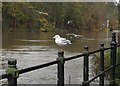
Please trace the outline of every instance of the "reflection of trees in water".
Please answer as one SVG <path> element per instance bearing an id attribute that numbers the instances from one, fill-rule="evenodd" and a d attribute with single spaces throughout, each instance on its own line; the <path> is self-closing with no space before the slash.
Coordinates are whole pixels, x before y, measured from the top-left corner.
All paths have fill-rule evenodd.
<path id="1" fill-rule="evenodd" d="M 12 47 L 15 43 L 14 39 L 15 41 L 15 32 L 14 31 L 10 32 L 11 31 L 7 32 L 2 32 L 2 47 L 3 49 L 8 47 Z"/>

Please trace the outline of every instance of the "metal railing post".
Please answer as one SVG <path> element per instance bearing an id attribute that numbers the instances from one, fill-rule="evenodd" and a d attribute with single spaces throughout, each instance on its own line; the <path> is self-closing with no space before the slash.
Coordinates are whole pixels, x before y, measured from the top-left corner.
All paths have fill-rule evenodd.
<path id="1" fill-rule="evenodd" d="M 64 86 L 64 62 L 65 64 L 64 57 L 64 52 L 63 51 L 59 51 L 58 54 L 58 55 L 57 61 L 59 61 L 58 64 L 58 68 L 57 66 L 58 70 L 57 68 L 58 72 L 58 81 L 57 82 L 58 86 Z"/>
<path id="2" fill-rule="evenodd" d="M 102 42 L 100 45 L 100 69 L 99 67 L 100 72 L 104 71 L 104 44 Z M 99 79 L 99 82 L 100 86 L 104 86 L 104 74 L 102 74 Z"/>
<path id="3" fill-rule="evenodd" d="M 89 79 L 89 57 L 88 46 L 83 47 L 85 48 L 84 55 L 83 61 L 84 59 L 83 64 L 83 81 L 82 86 L 89 86 L 89 82 L 87 85 L 86 83 Z"/>
<path id="4" fill-rule="evenodd" d="M 16 63 L 17 63 L 16 59 L 10 58 L 8 61 L 8 66 L 6 72 L 6 73 L 8 76 L 7 75 L 8 82 L 8 86 L 17 86 L 17 79 L 19 75 L 18 70 L 16 67 Z"/>
<path id="5" fill-rule="evenodd" d="M 114 68 L 111 69 L 110 72 L 110 86 L 115 86 L 116 82 L 115 81 L 115 68 L 114 66 L 116 65 L 116 44 L 117 46 L 116 39 L 116 33 L 114 31 L 112 34 L 112 40 L 110 44 L 111 46 L 111 53 L 110 64 L 112 68 L 113 66 Z"/>

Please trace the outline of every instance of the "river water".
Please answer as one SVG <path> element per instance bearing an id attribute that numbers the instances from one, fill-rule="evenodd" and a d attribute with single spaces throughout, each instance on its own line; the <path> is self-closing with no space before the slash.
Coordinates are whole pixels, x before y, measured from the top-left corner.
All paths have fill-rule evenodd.
<path id="1" fill-rule="evenodd" d="M 17 59 L 17 65 L 18 69 L 21 69 L 37 65 L 45 63 L 56 60 L 58 51 L 62 49 L 65 53 L 65 58 L 72 56 L 77 55 L 83 52 L 84 51 L 84 47 L 85 45 L 89 46 L 89 50 L 92 51 L 96 49 L 99 49 L 99 46 L 101 42 L 105 43 L 105 47 L 107 47 L 109 45 L 111 38 L 111 32 L 106 32 L 102 31 L 96 32 L 91 32 L 87 31 L 77 32 L 76 34 L 82 35 L 84 37 L 75 38 L 71 40 L 73 41 L 72 45 L 67 45 L 63 47 L 57 46 L 54 42 L 53 38 L 52 38 L 56 33 L 55 31 L 51 32 L 42 32 L 38 30 L 31 30 L 27 31 L 21 30 L 17 30 L 13 31 L 4 31 L 2 34 L 2 49 L 1 64 L 0 68 L 1 73 L 5 73 L 5 68 L 7 65 L 7 61 L 9 58 L 13 58 Z M 40 69 L 30 72 L 23 74 L 22 73 L 18 79 L 18 84 L 56 84 L 57 82 L 57 65 L 56 65 L 45 68 L 41 69 Z M 82 57 L 65 63 L 65 83 L 68 84 L 68 83 L 75 84 L 80 84 L 82 81 L 83 59 Z M 60 32 L 59 34 L 63 37 L 67 37 L 66 33 L 67 34 L 74 34 L 73 32 L 69 32 L 65 31 L 66 32 Z M 90 69 L 90 77 L 93 77 L 92 72 Z"/>

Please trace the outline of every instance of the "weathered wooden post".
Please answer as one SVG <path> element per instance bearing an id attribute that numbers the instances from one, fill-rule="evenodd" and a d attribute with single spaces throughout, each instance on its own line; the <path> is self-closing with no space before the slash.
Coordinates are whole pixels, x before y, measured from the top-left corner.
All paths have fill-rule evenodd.
<path id="1" fill-rule="evenodd" d="M 16 67 L 16 63 L 17 63 L 16 59 L 10 58 L 8 61 L 8 66 L 6 72 L 8 76 L 7 78 L 8 80 L 8 86 L 17 86 L 17 79 L 19 75 L 18 70 Z"/>
<path id="2" fill-rule="evenodd" d="M 89 57 L 88 46 L 83 47 L 85 48 L 83 60 L 84 60 L 83 63 L 83 81 L 82 86 L 88 86 L 90 85 L 85 83 L 89 80 Z"/>
<path id="3" fill-rule="evenodd" d="M 104 71 L 104 44 L 102 42 L 100 45 L 100 69 L 99 67 L 100 72 Z M 99 79 L 99 82 L 100 86 L 104 86 L 104 74 L 102 74 Z"/>
<path id="4" fill-rule="evenodd" d="M 57 62 L 58 61 L 59 61 L 58 66 L 58 70 L 57 68 L 58 72 L 58 83 L 57 81 L 58 86 L 64 86 L 64 62 L 65 64 L 64 57 L 64 52 L 63 51 L 59 51 L 58 54 Z"/>
<path id="5" fill-rule="evenodd" d="M 111 46 L 111 54 L 110 63 L 111 67 L 114 67 L 114 68 L 110 70 L 110 86 L 115 86 L 116 82 L 115 84 L 115 67 L 114 66 L 116 65 L 116 44 L 117 46 L 116 39 L 116 33 L 114 31 L 112 34 L 112 40 L 110 44 Z"/>

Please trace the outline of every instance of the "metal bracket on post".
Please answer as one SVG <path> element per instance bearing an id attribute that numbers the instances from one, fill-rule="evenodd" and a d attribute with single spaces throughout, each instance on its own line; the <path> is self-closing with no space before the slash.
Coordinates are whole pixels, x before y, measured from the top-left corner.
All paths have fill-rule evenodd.
<path id="1" fill-rule="evenodd" d="M 19 73 L 17 68 L 16 67 L 17 62 L 16 59 L 10 58 L 8 61 L 8 66 L 6 70 L 6 74 L 8 75 L 7 79 L 8 77 L 8 86 L 17 86 L 17 78 L 19 77 Z"/>

